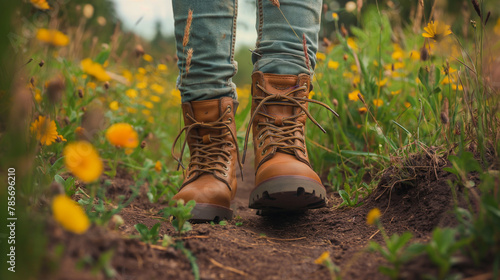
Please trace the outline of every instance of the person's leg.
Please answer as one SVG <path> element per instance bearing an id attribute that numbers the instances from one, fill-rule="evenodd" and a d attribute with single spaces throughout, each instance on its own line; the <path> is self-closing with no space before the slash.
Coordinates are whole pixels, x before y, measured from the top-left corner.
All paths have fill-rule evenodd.
<path id="1" fill-rule="evenodd" d="M 289 74 L 296 75 L 313 71 L 316 64 L 316 54 L 318 47 L 318 33 L 320 29 L 320 24 L 322 4 L 322 0 L 281 0 L 279 9 L 270 0 L 256 0 L 257 8 L 257 18 L 256 27 L 258 36 L 255 49 L 252 56 L 252 60 L 254 64 L 254 71 L 260 71 L 264 73 L 283 74 Z M 305 35 L 310 66 L 306 66 L 303 45 L 303 35 Z M 286 17 L 286 21 L 280 11 L 281 10 Z"/>
<path id="2" fill-rule="evenodd" d="M 265 211 L 301 211 L 325 206 L 326 191 L 318 175 L 313 171 L 308 158 L 305 140 L 305 122 L 308 117 L 319 126 L 308 112 L 308 103 L 313 102 L 328 107 L 320 102 L 308 99 L 311 88 L 311 78 L 316 62 L 315 56 L 317 49 L 318 35 L 320 22 L 321 0 L 281 0 L 280 7 L 292 27 L 286 21 L 278 8 L 268 0 L 257 0 L 257 23 L 258 39 L 253 56 L 254 70 L 252 77 L 252 117 L 247 132 L 247 137 L 252 126 L 256 173 L 255 187 L 250 196 L 249 207 Z M 308 60 L 304 54 L 303 35 L 306 39 Z"/>
<path id="3" fill-rule="evenodd" d="M 181 92 L 182 102 L 187 102 L 197 100 L 217 99 L 223 97 L 231 97 L 236 98 L 236 88 L 232 80 L 237 70 L 237 64 L 234 60 L 234 46 L 236 33 L 237 0 L 219 0 L 215 1 L 199 0 L 172 0 L 175 23 L 175 33 L 179 72 L 177 86 Z M 186 37 L 185 30 L 188 19 L 189 10 L 192 10 L 191 28 L 188 37 Z M 191 47 L 193 51 L 188 74 L 186 70 L 188 51 Z"/>
<path id="4" fill-rule="evenodd" d="M 180 71 L 177 85 L 182 95 L 182 107 L 185 126 L 175 140 L 172 149 L 172 156 L 182 164 L 182 154 L 187 143 L 190 153 L 190 162 L 186 167 L 185 178 L 180 190 L 173 198 L 176 200 L 195 201 L 192 220 L 203 221 L 231 219 L 233 214 L 229 204 L 236 192 L 236 166 L 239 162 L 234 115 L 237 108 L 235 85 L 230 81 L 238 69 L 234 60 L 234 47 L 237 7 L 237 0 L 219 0 L 215 1 L 197 0 L 172 0 L 175 22 L 175 33 L 177 44 L 178 65 Z M 183 132 L 187 135 L 181 149 L 181 156 L 174 156 L 174 147 Z M 189 38 L 185 37 L 185 31 L 191 9 L 192 17 Z M 192 57 L 187 57 L 191 50 L 192 48 Z"/>

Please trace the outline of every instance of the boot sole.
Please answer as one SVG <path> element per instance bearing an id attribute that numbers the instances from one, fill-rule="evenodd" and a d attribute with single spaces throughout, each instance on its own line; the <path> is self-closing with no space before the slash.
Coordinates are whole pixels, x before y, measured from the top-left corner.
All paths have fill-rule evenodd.
<path id="1" fill-rule="evenodd" d="M 217 222 L 224 220 L 231 220 L 233 217 L 233 211 L 229 208 L 213 204 L 203 203 L 197 203 L 191 212 L 193 216 L 190 220 L 192 222 L 199 223 L 212 221 Z"/>
<path id="2" fill-rule="evenodd" d="M 326 206 L 326 189 L 316 181 L 302 176 L 277 176 L 263 182 L 252 191 L 249 202 L 249 208 L 261 210 L 257 214 L 263 215 L 284 212 L 303 212 L 309 209 L 314 209 Z"/>

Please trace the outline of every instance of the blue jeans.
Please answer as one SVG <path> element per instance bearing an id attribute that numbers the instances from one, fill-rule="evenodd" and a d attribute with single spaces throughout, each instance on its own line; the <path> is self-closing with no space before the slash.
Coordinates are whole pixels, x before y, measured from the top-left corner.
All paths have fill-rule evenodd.
<path id="1" fill-rule="evenodd" d="M 229 96 L 236 99 L 236 87 L 231 79 L 237 72 L 237 64 L 234 60 L 234 47 L 236 31 L 237 0 L 172 0 L 175 23 L 175 35 L 176 39 L 179 73 L 177 84 L 182 96 L 182 103 L 197 100 L 215 99 Z M 280 0 L 280 6 L 281 10 L 291 25 L 290 27 L 278 8 L 274 6 L 269 0 L 255 0 L 257 8 L 257 20 L 256 27 L 258 36 L 255 49 L 252 55 L 254 70 L 266 73 L 297 75 L 303 73 L 312 73 L 315 67 L 321 14 L 322 0 Z M 189 10 L 193 10 L 188 44 L 183 45 L 185 29 Z M 302 38 L 303 34 L 306 38 L 310 66 L 306 66 Z M 188 74 L 186 67 L 189 48 L 193 49 Z"/>

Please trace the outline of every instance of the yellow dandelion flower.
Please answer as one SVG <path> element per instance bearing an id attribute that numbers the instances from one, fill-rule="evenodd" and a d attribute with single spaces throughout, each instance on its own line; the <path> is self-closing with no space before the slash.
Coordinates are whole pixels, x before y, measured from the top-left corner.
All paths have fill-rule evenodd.
<path id="1" fill-rule="evenodd" d="M 158 64 L 157 69 L 160 71 L 167 71 L 168 69 L 167 65 L 163 64 Z"/>
<path id="2" fill-rule="evenodd" d="M 100 81 L 108 81 L 112 78 L 108 75 L 101 64 L 94 62 L 89 58 L 87 58 L 83 60 L 82 59 L 81 64 L 82 68 L 84 72 L 94 77 Z"/>
<path id="3" fill-rule="evenodd" d="M 145 74 L 147 73 L 146 69 L 142 67 L 139 67 L 138 70 L 139 73 L 144 75 Z"/>
<path id="4" fill-rule="evenodd" d="M 155 95 L 151 95 L 150 98 L 150 100 L 156 103 L 157 103 L 161 101 L 160 97 L 159 97 Z"/>
<path id="5" fill-rule="evenodd" d="M 142 57 L 145 61 L 150 62 L 154 61 L 153 60 L 153 57 L 152 56 L 148 54 L 144 54 Z"/>
<path id="6" fill-rule="evenodd" d="M 456 91 L 456 90 L 461 91 L 463 91 L 463 86 L 459 84 L 458 87 L 456 83 L 455 83 L 451 85 L 452 89 Z"/>
<path id="7" fill-rule="evenodd" d="M 423 37 L 432 39 L 435 41 L 439 41 L 445 37 L 451 34 L 450 26 L 438 21 L 432 21 L 428 23 L 427 27 L 424 27 L 425 32 L 421 34 Z"/>
<path id="8" fill-rule="evenodd" d="M 127 79 L 128 82 L 132 82 L 133 80 L 133 74 L 128 70 L 123 70 L 122 75 L 125 79 Z"/>
<path id="9" fill-rule="evenodd" d="M 407 108 L 410 108 L 411 106 L 412 105 L 408 102 L 404 102 L 404 106 Z"/>
<path id="10" fill-rule="evenodd" d="M 390 95 L 397 95 L 401 93 L 401 89 L 399 90 L 389 92 L 392 94 Z"/>
<path id="11" fill-rule="evenodd" d="M 58 136 L 57 129 L 55 122 L 49 118 L 44 116 L 39 116 L 38 119 L 33 122 L 30 127 L 30 131 L 36 135 L 36 139 L 43 145 L 49 146 L 56 141 Z"/>
<path id="12" fill-rule="evenodd" d="M 333 20 L 338 21 L 339 19 L 339 17 L 337 13 L 333 12 L 332 15 Z"/>
<path id="13" fill-rule="evenodd" d="M 321 61 L 324 61 L 326 59 L 326 55 L 325 54 L 321 52 L 317 52 L 316 54 L 316 58 Z"/>
<path id="14" fill-rule="evenodd" d="M 384 103 L 382 99 L 375 99 L 374 98 L 373 103 L 376 107 L 381 107 Z"/>
<path id="15" fill-rule="evenodd" d="M 137 109 L 131 107 L 127 107 L 126 109 L 128 113 L 133 114 L 137 113 Z"/>
<path id="16" fill-rule="evenodd" d="M 89 82 L 87 83 L 87 87 L 88 87 L 95 90 L 97 86 L 95 82 Z"/>
<path id="17" fill-rule="evenodd" d="M 378 208 L 374 208 L 370 210 L 367 216 L 367 223 L 368 225 L 372 225 L 380 218 L 381 214 L 380 210 Z"/>
<path id="18" fill-rule="evenodd" d="M 333 69 L 336 70 L 338 69 L 340 64 L 339 63 L 339 62 L 331 60 L 329 60 L 327 65 L 329 69 Z"/>
<path id="19" fill-rule="evenodd" d="M 358 72 L 358 68 L 356 64 L 352 64 L 350 67 L 351 71 L 354 72 Z"/>
<path id="20" fill-rule="evenodd" d="M 57 30 L 51 29 L 47 29 L 41 28 L 43 29 L 38 29 L 36 37 L 39 41 L 60 47 L 65 46 L 69 44 L 69 39 L 66 35 L 61 32 Z"/>
<path id="21" fill-rule="evenodd" d="M 142 105 L 146 107 L 147 108 L 152 109 L 154 107 L 153 103 L 148 101 L 144 101 L 143 103 L 142 101 Z"/>
<path id="22" fill-rule="evenodd" d="M 46 0 L 30 0 L 31 4 L 36 8 L 42 10 L 46 10 L 50 9 L 50 7 Z"/>
<path id="23" fill-rule="evenodd" d="M 139 142 L 137 133 L 130 124 L 126 123 L 117 123 L 109 127 L 106 132 L 106 137 L 109 142 L 113 145 L 118 147 L 129 148 L 134 148 L 138 146 Z"/>
<path id="24" fill-rule="evenodd" d="M 358 50 L 358 46 L 354 38 L 350 37 L 347 40 L 347 44 L 353 51 L 357 52 Z"/>
<path id="25" fill-rule="evenodd" d="M 145 82 L 139 82 L 141 83 L 137 83 L 136 87 L 139 89 L 143 89 L 147 88 L 147 83 Z"/>
<path id="26" fill-rule="evenodd" d="M 144 109 L 140 111 L 145 115 L 148 116 L 151 114 L 151 111 L 146 109 Z"/>
<path id="27" fill-rule="evenodd" d="M 36 102 L 40 103 L 41 102 L 43 98 L 42 98 L 40 89 L 36 88 L 35 91 L 34 100 L 35 98 Z"/>
<path id="28" fill-rule="evenodd" d="M 136 98 L 138 94 L 137 90 L 133 89 L 127 89 L 125 93 L 129 98 L 134 99 Z"/>
<path id="29" fill-rule="evenodd" d="M 310 91 L 308 95 L 308 99 L 311 99 L 316 93 L 314 91 Z"/>
<path id="30" fill-rule="evenodd" d="M 163 86 L 160 85 L 155 83 L 156 84 L 151 85 L 151 87 L 150 88 L 157 93 L 160 94 L 164 93 L 165 90 Z"/>
<path id="31" fill-rule="evenodd" d="M 90 183 L 98 179 L 101 174 L 103 169 L 103 165 L 98 153 L 90 143 L 85 141 L 77 141 L 79 142 L 74 142 L 67 145 L 66 146 L 63 151 L 64 159 L 66 168 L 77 177 L 82 181 L 86 183 Z"/>
<path id="32" fill-rule="evenodd" d="M 354 90 L 354 91 L 348 94 L 348 99 L 352 101 L 358 101 L 359 99 L 358 94 L 360 94 L 360 91 L 358 90 Z"/>
<path id="33" fill-rule="evenodd" d="M 67 196 L 63 194 L 58 194 L 52 201 L 52 210 L 54 218 L 60 225 L 68 231 L 78 234 L 81 234 L 87 231 L 90 226 L 90 222 L 85 212 L 82 208 L 78 203 Z"/>
<path id="34" fill-rule="evenodd" d="M 420 52 L 415 50 L 411 50 L 413 51 L 410 51 L 409 56 L 412 61 L 419 61 L 420 59 Z"/>
<path id="35" fill-rule="evenodd" d="M 376 81 L 376 85 L 379 87 L 382 87 L 387 84 L 388 80 L 387 78 L 382 79 L 384 80 Z"/>
<path id="36" fill-rule="evenodd" d="M 157 161 L 154 168 L 157 172 L 160 172 L 162 169 L 162 165 L 160 161 Z"/>
<path id="37" fill-rule="evenodd" d="M 147 118 L 147 120 L 148 122 L 153 123 L 155 122 L 154 117 L 150 116 Z"/>
<path id="38" fill-rule="evenodd" d="M 359 114 L 365 114 L 367 112 L 367 108 L 366 107 L 362 107 L 358 109 Z"/>
<path id="39" fill-rule="evenodd" d="M 330 255 L 328 251 L 326 251 L 322 253 L 320 257 L 319 257 L 313 262 L 316 264 L 322 264 L 326 261 L 330 259 Z"/>
<path id="40" fill-rule="evenodd" d="M 113 101 L 109 104 L 109 108 L 114 111 L 118 110 L 119 108 L 119 103 L 117 101 Z"/>

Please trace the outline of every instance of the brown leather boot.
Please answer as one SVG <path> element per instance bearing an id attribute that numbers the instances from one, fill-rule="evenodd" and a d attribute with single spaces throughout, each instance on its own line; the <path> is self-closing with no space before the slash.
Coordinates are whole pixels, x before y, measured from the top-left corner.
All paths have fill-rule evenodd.
<path id="1" fill-rule="evenodd" d="M 265 74 L 261 72 L 254 72 L 252 76 L 252 114 L 245 141 L 244 153 L 245 153 L 250 129 L 252 127 L 256 172 L 255 187 L 250 196 L 249 207 L 267 212 L 282 211 L 302 211 L 325 206 L 326 191 L 319 177 L 312 169 L 308 157 L 305 140 L 305 122 L 308 117 L 325 132 L 308 111 L 308 102 L 320 104 L 338 116 L 335 112 L 325 104 L 308 98 L 310 90 L 310 76 L 306 74 L 294 75 Z"/>
<path id="2" fill-rule="evenodd" d="M 172 149 L 172 154 L 181 166 L 182 155 L 187 142 L 190 152 L 190 161 L 184 181 L 179 192 L 172 198 L 177 200 L 182 199 L 186 202 L 192 200 L 197 202 L 192 212 L 194 221 L 230 220 L 233 214 L 230 208 L 230 202 L 234 197 L 237 189 L 236 170 L 236 163 L 241 164 L 239 158 L 236 137 L 236 130 L 234 116 L 238 103 L 230 97 L 219 99 L 187 102 L 182 104 L 185 126 L 175 140 Z M 187 135 L 181 149 L 181 154 L 179 158 L 174 156 L 174 146 L 184 131 Z"/>

